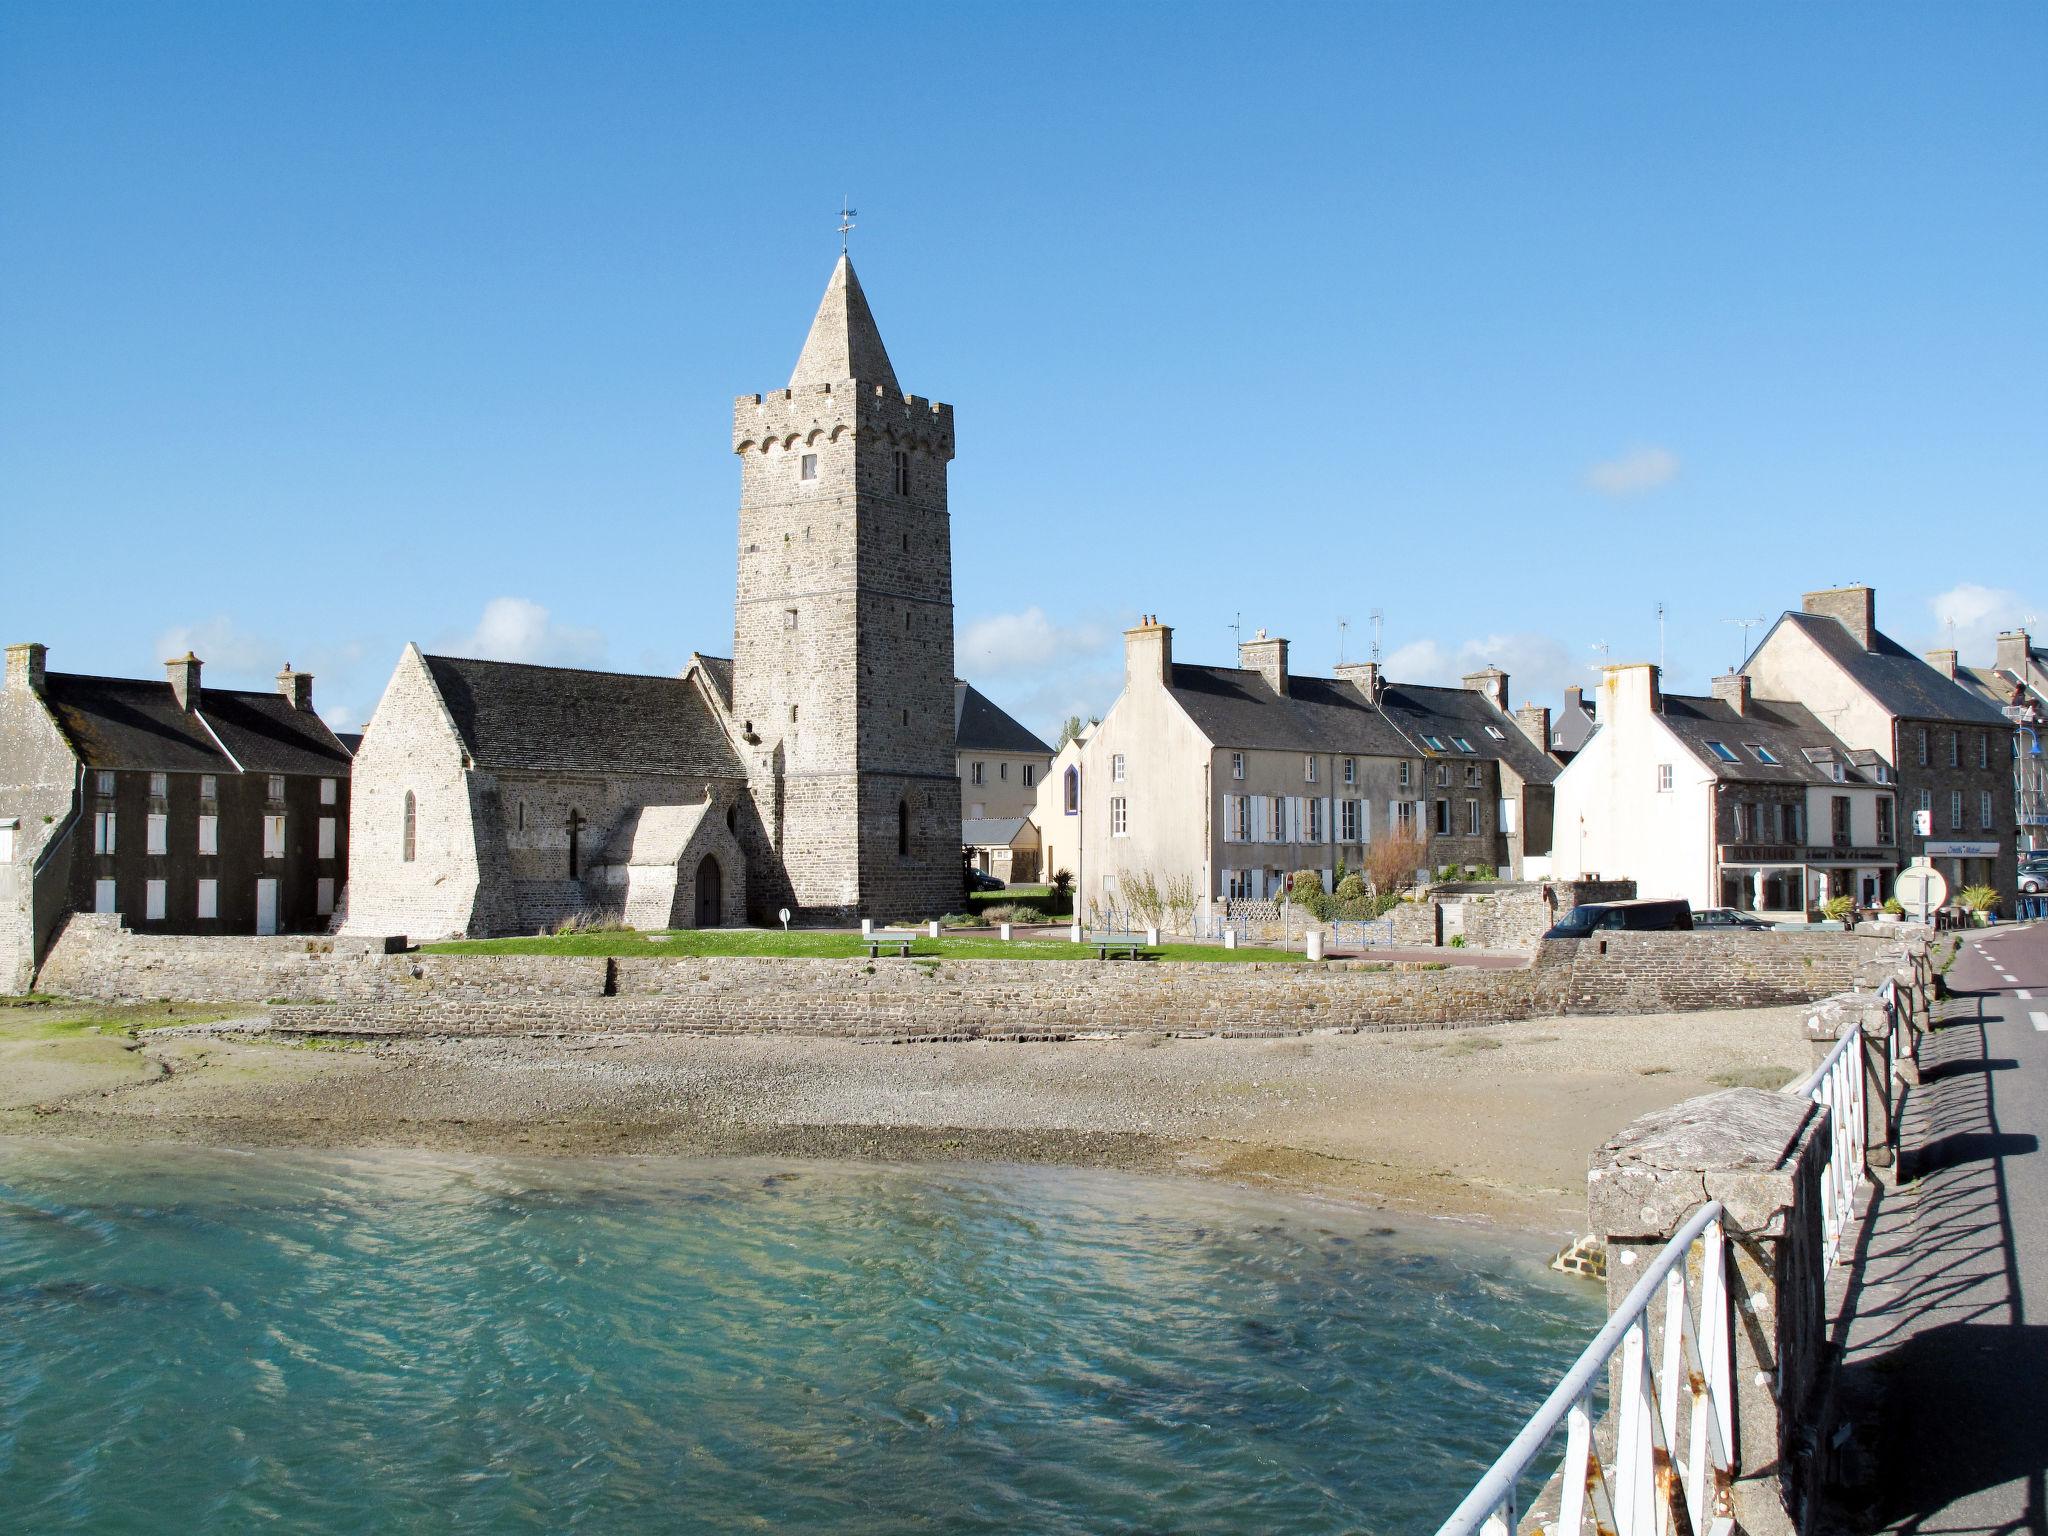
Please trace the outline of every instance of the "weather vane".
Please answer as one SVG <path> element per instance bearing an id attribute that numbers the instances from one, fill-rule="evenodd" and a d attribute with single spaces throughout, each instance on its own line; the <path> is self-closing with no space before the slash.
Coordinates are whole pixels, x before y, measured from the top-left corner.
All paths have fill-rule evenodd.
<path id="1" fill-rule="evenodd" d="M 857 227 L 854 221 L 858 212 L 850 206 L 850 199 L 843 195 L 838 230 L 841 236 L 842 254 L 847 253 L 848 235 Z"/>

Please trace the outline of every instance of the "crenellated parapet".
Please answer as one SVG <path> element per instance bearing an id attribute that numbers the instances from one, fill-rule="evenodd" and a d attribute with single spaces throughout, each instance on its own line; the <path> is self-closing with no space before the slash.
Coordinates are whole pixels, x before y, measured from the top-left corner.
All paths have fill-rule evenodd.
<path id="1" fill-rule="evenodd" d="M 949 462 L 955 455 L 953 406 L 914 395 L 899 395 L 885 387 L 847 380 L 737 397 L 734 404 L 733 449 L 737 455 L 837 440 L 846 435 L 869 436 Z"/>

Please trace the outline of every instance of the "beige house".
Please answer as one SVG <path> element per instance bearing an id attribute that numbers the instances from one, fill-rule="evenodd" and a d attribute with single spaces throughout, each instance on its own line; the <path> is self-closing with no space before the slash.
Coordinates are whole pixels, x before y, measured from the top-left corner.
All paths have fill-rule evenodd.
<path id="1" fill-rule="evenodd" d="M 1040 837 L 1034 822 L 1028 816 L 996 819 L 968 820 L 963 823 L 963 848 L 969 863 L 980 872 L 1013 884 L 1033 883 L 1040 878 Z"/>
<path id="2" fill-rule="evenodd" d="M 963 822 L 1026 818 L 1036 807 L 1038 786 L 1051 762 L 1054 750 L 966 681 L 955 680 L 955 742 Z"/>
<path id="3" fill-rule="evenodd" d="M 1633 664 L 1606 668 L 1596 696 L 1596 726 L 1557 778 L 1554 871 L 1560 879 L 1631 879 L 1644 897 L 1683 897 L 1695 908 L 1724 906 L 1778 920 L 1803 921 L 1830 898 L 1847 895 L 1866 908 L 1888 896 L 1899 861 L 1897 814 L 1891 769 L 1874 751 L 1851 748 L 1801 703 L 1754 698 L 1746 675 L 1716 678 L 1711 698 L 1664 694 L 1656 665 Z"/>
<path id="4" fill-rule="evenodd" d="M 1077 912 L 1120 913 L 1131 881 L 1147 881 L 1194 901 L 1277 896 L 1296 870 L 1316 870 L 1328 889 L 1344 870 L 1362 870 L 1371 844 L 1393 832 L 1411 832 L 1421 843 L 1420 867 L 1480 866 L 1518 875 L 1527 859 L 1549 854 L 1553 761 L 1546 751 L 1548 711 L 1507 712 L 1507 675 L 1494 669 L 1471 675 L 1460 689 L 1388 683 L 1373 662 L 1342 667 L 1335 678 L 1300 676 L 1289 671 L 1287 641 L 1260 636 L 1241 645 L 1238 667 L 1224 668 L 1175 663 L 1170 629 L 1150 618 L 1127 633 L 1125 689 L 1085 740 L 1062 748 L 1038 811 L 1047 870 L 1069 869 L 1076 878 Z"/>

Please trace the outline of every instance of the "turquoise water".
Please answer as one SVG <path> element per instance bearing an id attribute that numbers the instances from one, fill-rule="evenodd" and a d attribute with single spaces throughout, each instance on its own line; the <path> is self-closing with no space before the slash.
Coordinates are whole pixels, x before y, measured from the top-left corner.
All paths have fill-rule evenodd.
<path id="1" fill-rule="evenodd" d="M 0 1142 L 0 1530 L 45 1532 L 326 1532 L 1315 1533 L 1433 1530 L 1601 1321 L 1599 1295 L 1491 1242 L 1337 1207 L 1166 1180 L 1064 1170 L 650 1159 L 555 1161 L 73 1148 Z"/>

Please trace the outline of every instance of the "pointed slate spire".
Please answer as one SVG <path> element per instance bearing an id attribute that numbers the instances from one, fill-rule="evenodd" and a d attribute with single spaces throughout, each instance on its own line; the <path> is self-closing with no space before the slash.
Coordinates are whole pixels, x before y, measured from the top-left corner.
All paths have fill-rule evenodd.
<path id="1" fill-rule="evenodd" d="M 846 255 L 840 255 L 789 383 L 792 389 L 851 380 L 884 387 L 892 396 L 902 393 L 863 291 Z"/>

